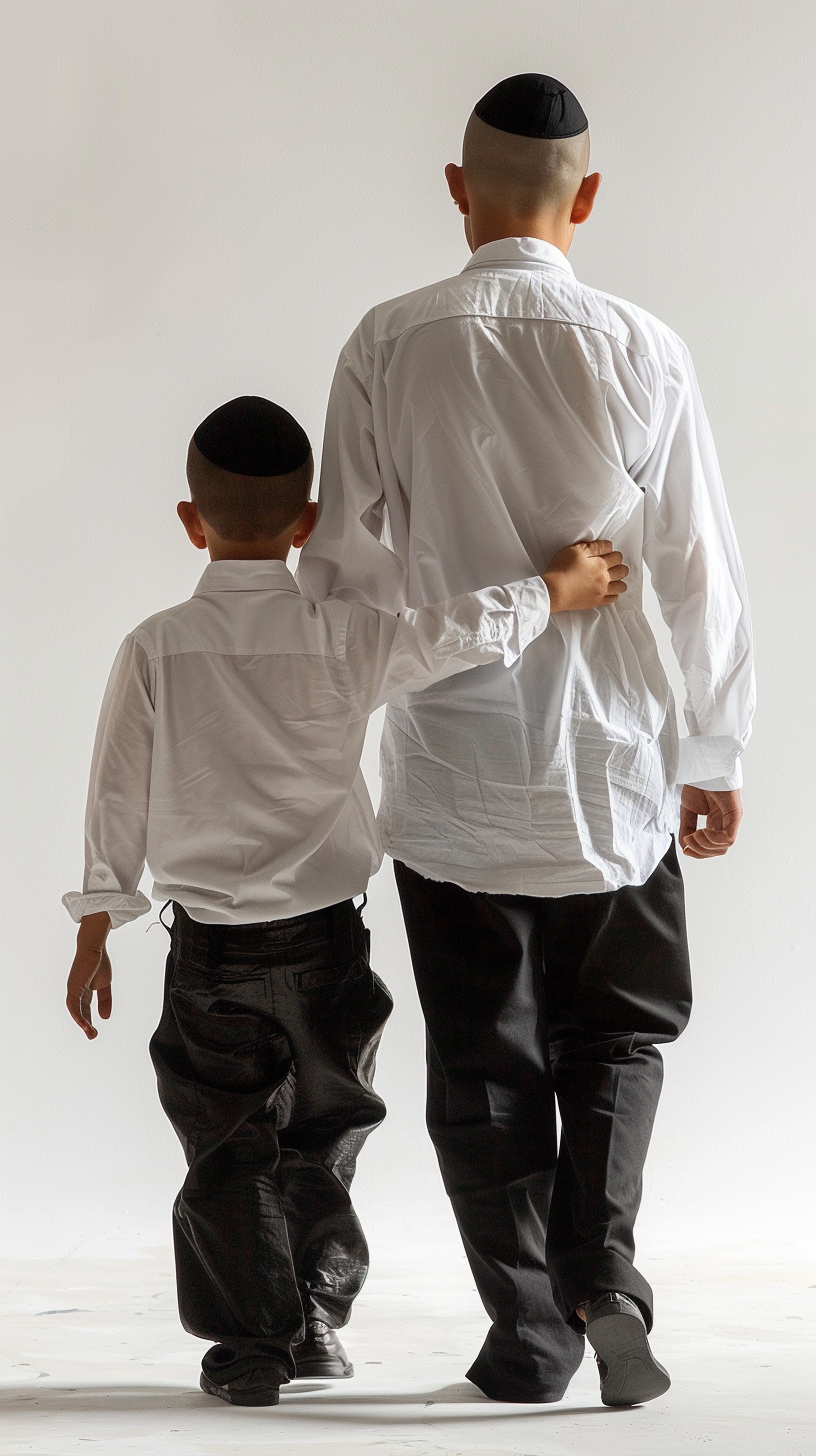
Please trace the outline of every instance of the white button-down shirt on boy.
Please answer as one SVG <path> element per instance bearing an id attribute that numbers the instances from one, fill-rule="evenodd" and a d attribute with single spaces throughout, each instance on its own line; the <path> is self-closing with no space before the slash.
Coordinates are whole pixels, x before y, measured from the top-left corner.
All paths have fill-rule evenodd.
<path id="1" fill-rule="evenodd" d="M 580 284 L 560 250 L 538 239 L 510 238 L 479 247 L 460 275 L 376 307 L 367 315 L 341 354 L 328 409 L 317 528 L 301 557 L 298 581 L 313 601 L 334 594 L 394 612 L 544 569 L 554 552 L 579 538 L 610 537 L 631 568 L 627 594 L 612 608 L 553 616 L 545 632 L 512 668 L 496 664 L 390 703 L 382 746 L 383 797 L 379 821 L 386 850 L 422 874 L 472 890 L 545 896 L 604 891 L 644 882 L 666 851 L 676 820 L 676 783 L 701 783 L 724 790 L 741 784 L 739 756 L 749 736 L 754 698 L 750 626 L 744 578 L 714 448 L 687 348 L 674 333 L 644 310 Z M 685 678 L 687 735 L 678 741 L 671 693 L 642 604 L 643 567 L 648 567 Z"/>
<path id="2" fill-rule="evenodd" d="M 73 918 L 106 910 L 115 928 L 150 909 L 150 901 L 138 891 L 146 860 L 154 879 L 153 898 L 178 901 L 193 919 L 207 923 L 241 924 L 289 918 L 348 899 L 364 891 L 382 856 L 371 804 L 359 767 L 368 716 L 392 694 L 486 662 L 511 663 L 547 625 L 549 596 L 539 576 L 397 616 L 339 600 L 312 606 L 282 561 L 223 561 L 208 564 L 192 599 L 152 617 L 127 637 L 117 657 L 102 707 L 93 758 L 86 821 L 84 890 L 63 897 Z"/>

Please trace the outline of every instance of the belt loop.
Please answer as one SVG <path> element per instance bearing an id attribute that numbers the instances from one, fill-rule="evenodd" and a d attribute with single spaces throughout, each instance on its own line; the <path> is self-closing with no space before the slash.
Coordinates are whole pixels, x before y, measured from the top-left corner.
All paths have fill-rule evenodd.
<path id="1" fill-rule="evenodd" d="M 162 906 L 158 917 L 159 921 L 171 937 L 172 938 L 173 925 L 168 925 L 163 918 L 165 912 L 172 902 L 170 899 Z M 175 924 L 175 914 L 174 916 L 174 920 L 173 924 Z"/>

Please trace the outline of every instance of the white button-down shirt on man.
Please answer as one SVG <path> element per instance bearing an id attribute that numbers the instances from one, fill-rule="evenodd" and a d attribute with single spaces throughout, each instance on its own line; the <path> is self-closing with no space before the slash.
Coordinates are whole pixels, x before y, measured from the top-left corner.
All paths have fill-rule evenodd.
<path id="1" fill-rule="evenodd" d="M 666 851 L 676 822 L 676 785 L 689 782 L 723 790 L 741 785 L 739 756 L 749 736 L 754 697 L 749 613 L 743 574 L 713 444 L 687 348 L 672 331 L 641 309 L 578 283 L 564 254 L 544 240 L 513 237 L 478 247 L 462 274 L 372 309 L 340 357 L 328 410 L 317 529 L 301 556 L 299 584 L 314 601 L 332 594 L 394 611 L 543 570 L 556 550 L 578 539 L 610 537 L 629 565 L 628 592 L 613 608 L 553 616 L 545 632 L 512 668 L 494 664 L 390 703 L 382 745 L 383 796 L 379 824 L 386 850 L 418 872 L 471 890 L 547 896 L 611 890 L 645 882 Z M 672 696 L 642 604 L 643 566 L 649 570 L 685 680 L 687 735 L 678 740 Z"/>

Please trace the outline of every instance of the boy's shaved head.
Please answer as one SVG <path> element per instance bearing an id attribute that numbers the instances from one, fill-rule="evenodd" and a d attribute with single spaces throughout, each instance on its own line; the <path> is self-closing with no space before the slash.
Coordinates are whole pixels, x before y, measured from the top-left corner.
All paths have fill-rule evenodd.
<path id="1" fill-rule="evenodd" d="M 187 475 L 193 500 L 202 518 L 223 541 L 248 542 L 274 539 L 300 516 L 308 500 L 313 476 L 313 459 L 308 437 L 293 416 L 279 405 L 259 396 L 241 396 L 224 404 L 210 414 L 196 430 L 188 450 Z"/>
<path id="2" fill-rule="evenodd" d="M 203 456 L 193 439 L 190 443 L 187 462 L 187 476 L 191 494 L 201 516 L 223 541 L 246 542 L 274 539 L 300 515 L 308 501 L 314 470 L 311 451 L 303 464 L 286 474 L 265 476 L 234 473 L 214 464 Z"/>
<path id="3" fill-rule="evenodd" d="M 484 123 L 474 111 L 468 122 L 464 136 L 462 168 L 469 196 L 488 200 L 517 217 L 532 216 L 543 211 L 559 212 L 571 205 L 586 174 L 589 157 L 589 133 L 586 128 L 580 134 L 567 137 L 545 138 L 516 134 Z"/>

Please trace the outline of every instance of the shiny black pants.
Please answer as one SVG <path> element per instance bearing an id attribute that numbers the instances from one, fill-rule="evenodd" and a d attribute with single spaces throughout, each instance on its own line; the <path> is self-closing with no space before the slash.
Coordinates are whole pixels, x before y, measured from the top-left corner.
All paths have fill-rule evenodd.
<path id="1" fill-rule="evenodd" d="M 179 1309 L 183 1325 L 192 1334 L 219 1342 L 234 1353 L 235 1365 L 219 1350 L 218 1379 L 266 1363 L 293 1374 L 290 1346 L 301 1334 L 305 1318 L 320 1318 L 334 1328 L 344 1324 L 368 1271 L 368 1248 L 348 1194 L 358 1154 L 369 1132 L 380 1123 L 386 1110 L 371 1086 L 378 1040 L 391 1008 L 391 997 L 368 965 L 368 938 L 359 911 L 349 901 L 292 919 L 242 926 L 201 925 L 175 904 L 162 1019 L 150 1045 L 160 1098 L 185 1150 L 190 1171 L 173 1209 Z"/>
<path id="2" fill-rule="evenodd" d="M 576 1306 L 604 1291 L 615 1290 L 636 1299 L 651 1327 L 651 1287 L 633 1265 L 635 1220 L 641 1196 L 642 1173 L 662 1081 L 662 1060 L 655 1044 L 676 1039 L 689 1019 L 691 992 L 681 876 L 674 845 L 644 886 L 552 899 L 471 893 L 451 884 L 432 882 L 397 862 L 395 869 L 428 1037 L 428 1125 L 478 1289 L 493 1325 L 469 1376 L 486 1393 L 498 1399 L 558 1400 L 583 1356 Z M 562 1124 L 559 1148 L 556 1107 Z"/>

